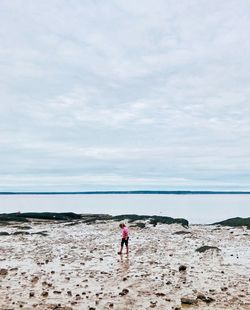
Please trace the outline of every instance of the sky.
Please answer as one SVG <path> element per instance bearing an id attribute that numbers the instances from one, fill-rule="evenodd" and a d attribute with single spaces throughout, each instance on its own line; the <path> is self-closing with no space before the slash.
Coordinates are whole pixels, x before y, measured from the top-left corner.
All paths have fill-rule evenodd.
<path id="1" fill-rule="evenodd" d="M 250 2 L 246 0 L 125 0 L 45 0 L 41 1 L 25 0 L 0 0 L 0 191 L 70 191 L 147 189 L 162 190 L 250 190 Z"/>

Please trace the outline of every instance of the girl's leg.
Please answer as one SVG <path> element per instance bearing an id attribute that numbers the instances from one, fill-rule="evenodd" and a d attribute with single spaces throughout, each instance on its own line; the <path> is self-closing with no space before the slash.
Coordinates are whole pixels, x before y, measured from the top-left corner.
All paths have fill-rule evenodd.
<path id="1" fill-rule="evenodd" d="M 118 253 L 118 254 L 122 254 L 122 252 L 125 240 L 123 239 L 122 238 L 120 250 Z"/>

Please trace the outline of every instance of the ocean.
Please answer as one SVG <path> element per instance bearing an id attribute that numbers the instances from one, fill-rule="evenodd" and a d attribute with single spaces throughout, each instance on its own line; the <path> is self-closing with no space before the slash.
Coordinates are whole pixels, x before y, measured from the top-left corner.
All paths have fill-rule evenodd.
<path id="1" fill-rule="evenodd" d="M 250 194 L 156 194 L 62 194 L 58 195 L 34 194 L 6 195 L 0 195 L 0 213 L 23 212 L 42 212 L 46 211 L 55 212 L 96 213 L 116 215 L 121 214 L 134 214 L 155 215 L 168 216 L 180 218 L 185 218 L 192 224 L 208 224 L 234 217 L 250 217 Z"/>

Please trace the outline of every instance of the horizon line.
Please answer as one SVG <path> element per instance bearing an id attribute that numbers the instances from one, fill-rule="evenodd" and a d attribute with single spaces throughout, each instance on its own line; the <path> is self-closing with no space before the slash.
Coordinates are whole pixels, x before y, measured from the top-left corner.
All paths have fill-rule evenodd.
<path id="1" fill-rule="evenodd" d="M 109 195 L 116 194 L 136 194 L 140 195 L 141 194 L 161 194 L 165 195 L 172 194 L 180 195 L 203 194 L 250 194 L 250 191 L 232 191 L 230 190 L 226 191 L 200 190 L 110 190 L 102 191 L 96 190 L 98 191 L 0 191 L 0 195 L 83 195 L 104 194 L 106 195 L 111 194 Z"/>

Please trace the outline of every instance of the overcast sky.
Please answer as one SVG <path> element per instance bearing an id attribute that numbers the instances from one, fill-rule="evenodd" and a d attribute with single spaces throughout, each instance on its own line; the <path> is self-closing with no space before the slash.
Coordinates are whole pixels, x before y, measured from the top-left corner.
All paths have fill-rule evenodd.
<path id="1" fill-rule="evenodd" d="M 0 0 L 0 190 L 31 191 L 159 189 L 228 190 L 250 190 L 250 2 L 246 0 L 171 0 L 116 0 Z"/>

